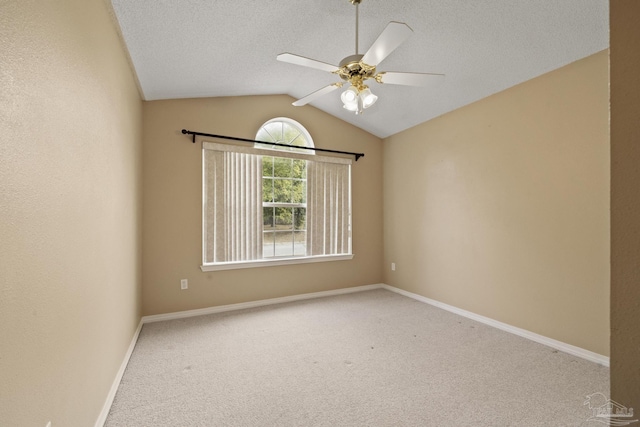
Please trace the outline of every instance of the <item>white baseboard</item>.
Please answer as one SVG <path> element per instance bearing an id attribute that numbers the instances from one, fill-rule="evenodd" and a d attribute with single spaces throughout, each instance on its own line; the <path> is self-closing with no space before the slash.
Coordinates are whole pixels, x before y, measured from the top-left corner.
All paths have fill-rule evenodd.
<path id="1" fill-rule="evenodd" d="M 144 316 L 141 321 L 144 323 L 148 323 L 199 316 L 237 310 L 252 308 L 309 299 L 339 295 L 376 289 L 382 288 L 383 284 L 368 285 L 304 294 L 241 303 L 219 306 L 164 314 Z"/>
<path id="2" fill-rule="evenodd" d="M 480 315 L 413 293 L 391 286 L 384 284 L 381 287 L 388 290 L 431 305 L 453 313 L 488 325 L 507 332 L 517 335 L 558 350 L 587 360 L 604 366 L 609 367 L 610 363 L 609 357 L 578 347 L 547 337 Z"/>
<path id="3" fill-rule="evenodd" d="M 95 427 L 103 427 L 105 423 L 114 400 L 117 391 L 137 341 L 143 325 L 142 319 L 141 320 L 132 338 L 131 342 L 119 369 L 113 382 L 110 390 L 101 412 L 95 424 Z"/>

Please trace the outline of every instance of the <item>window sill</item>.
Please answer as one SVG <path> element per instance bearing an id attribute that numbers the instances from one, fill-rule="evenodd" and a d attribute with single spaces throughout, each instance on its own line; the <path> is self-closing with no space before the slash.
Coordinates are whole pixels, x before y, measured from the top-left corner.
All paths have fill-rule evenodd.
<path id="1" fill-rule="evenodd" d="M 247 261 L 209 264 L 205 264 L 200 267 L 203 272 L 237 269 L 278 266 L 296 264 L 324 262 L 348 260 L 353 259 L 354 254 L 343 254 L 339 255 L 331 255 L 307 257 L 283 258 L 259 260 L 255 261 Z"/>

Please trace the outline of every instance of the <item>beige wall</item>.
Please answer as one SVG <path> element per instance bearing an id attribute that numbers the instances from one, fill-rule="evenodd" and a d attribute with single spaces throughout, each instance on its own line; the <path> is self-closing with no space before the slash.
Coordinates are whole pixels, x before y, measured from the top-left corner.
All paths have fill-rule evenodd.
<path id="1" fill-rule="evenodd" d="M 382 280 L 382 143 L 380 139 L 309 106 L 302 108 L 290 106 L 293 99 L 287 96 L 257 96 L 249 97 L 194 99 L 144 102 L 143 156 L 144 160 L 143 283 L 143 314 L 148 315 L 236 303 L 378 283 Z M 352 169 L 353 193 L 353 260 L 322 263 L 246 269 L 203 273 L 200 269 L 202 257 L 202 180 L 201 173 L 202 157 L 200 139 L 194 146 L 189 137 L 181 134 L 181 129 L 253 139 L 260 126 L 269 119 L 282 116 L 295 119 L 308 129 L 317 147 L 366 153 L 365 157 L 354 163 Z M 180 290 L 180 279 L 189 279 L 189 290 Z"/>
<path id="2" fill-rule="evenodd" d="M 0 2 L 0 380 L 0 425 L 85 426 L 95 423 L 141 314 L 141 278 L 144 274 L 144 314 L 153 314 L 383 282 L 603 354 L 608 354 L 609 161 L 607 115 L 607 55 L 603 52 L 387 139 L 381 140 L 312 108 L 293 108 L 287 96 L 248 97 L 149 102 L 143 108 L 104 1 L 64 0 L 49 2 L 13 0 Z M 252 138 L 260 123 L 277 116 L 288 116 L 308 127 L 318 146 L 362 151 L 367 155 L 354 165 L 354 261 L 203 273 L 198 268 L 201 259 L 200 148 L 178 132 L 183 128 Z M 640 407 L 640 371 L 636 365 L 640 338 L 636 255 L 640 252 L 637 214 L 638 151 L 637 136 L 638 86 L 635 70 L 640 65 L 636 17 L 640 11 L 637 0 L 611 1 L 612 55 L 611 206 L 611 306 L 612 398 L 628 406 Z M 385 251 L 382 269 L 382 157 L 384 161 Z M 190 290 L 179 291 L 179 279 L 189 278 Z M 141 244 L 142 205 L 144 209 L 144 237 Z M 388 270 L 391 261 L 398 263 L 396 273 Z"/>
<path id="3" fill-rule="evenodd" d="M 640 65 L 640 27 L 637 22 L 640 17 L 640 3 L 636 0 L 618 0 L 610 2 L 611 86 L 611 379 L 612 399 L 625 406 L 635 408 L 635 420 L 640 409 L 640 302 L 640 239 L 640 84 L 638 80 Z"/>
<path id="4" fill-rule="evenodd" d="M 53 427 L 86 427 L 95 424 L 140 318 L 141 104 L 137 89 L 106 4 L 99 0 L 8 0 L 0 3 L 0 425 L 44 427 L 49 420 Z"/>
<path id="5" fill-rule="evenodd" d="M 388 138 L 384 142 L 384 281 L 389 284 L 490 318 L 605 355 L 609 355 L 609 187 L 608 54 L 604 51 Z M 396 272 L 389 271 L 391 261 L 397 264 Z"/>

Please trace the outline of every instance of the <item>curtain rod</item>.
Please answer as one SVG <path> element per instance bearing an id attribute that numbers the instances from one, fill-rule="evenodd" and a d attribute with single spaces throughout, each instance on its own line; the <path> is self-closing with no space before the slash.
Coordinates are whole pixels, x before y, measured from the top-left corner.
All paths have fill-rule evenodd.
<path id="1" fill-rule="evenodd" d="M 360 157 L 364 157 L 364 153 L 359 153 L 335 150 L 316 148 L 276 143 L 261 141 L 254 140 L 236 137 L 212 134 L 198 132 L 182 129 L 182 134 L 192 135 L 192 142 L 195 143 L 196 135 L 200 136 L 204 136 L 223 139 L 245 142 L 257 143 L 266 145 L 288 147 L 292 147 L 297 149 L 301 149 L 324 152 L 342 154 L 352 155 L 355 157 L 355 161 L 358 161 Z"/>

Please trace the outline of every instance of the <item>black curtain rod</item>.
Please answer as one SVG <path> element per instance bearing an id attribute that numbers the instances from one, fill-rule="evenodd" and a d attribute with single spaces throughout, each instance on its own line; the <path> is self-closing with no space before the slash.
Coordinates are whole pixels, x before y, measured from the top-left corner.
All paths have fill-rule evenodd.
<path id="1" fill-rule="evenodd" d="M 298 149 L 302 149 L 316 151 L 332 153 L 352 155 L 355 157 L 356 162 L 360 157 L 364 157 L 364 153 L 359 153 L 335 150 L 297 146 L 286 144 L 275 143 L 248 139 L 236 137 L 212 134 L 190 131 L 182 128 L 182 134 L 193 135 L 192 142 L 195 143 L 196 135 L 237 141 L 255 143 L 274 146 L 291 147 Z"/>

